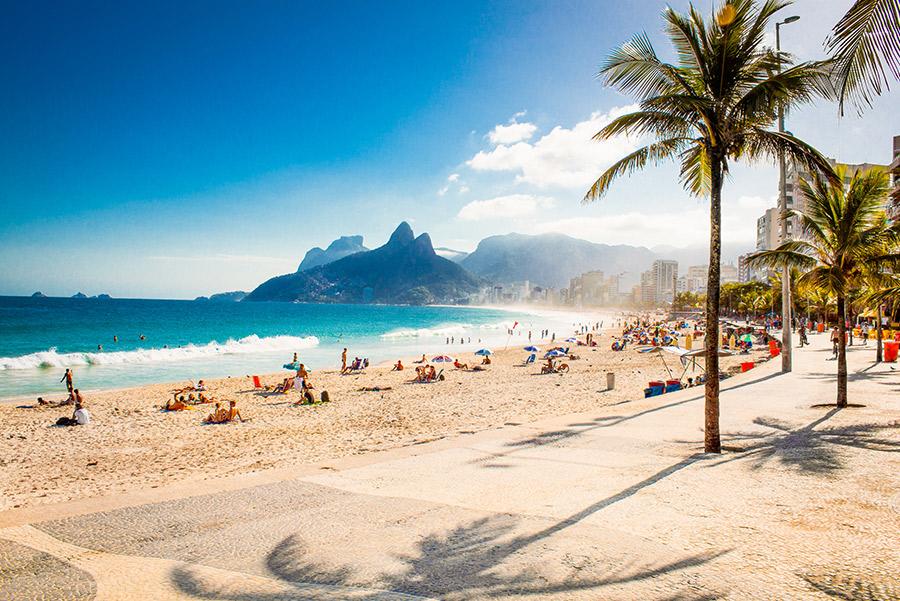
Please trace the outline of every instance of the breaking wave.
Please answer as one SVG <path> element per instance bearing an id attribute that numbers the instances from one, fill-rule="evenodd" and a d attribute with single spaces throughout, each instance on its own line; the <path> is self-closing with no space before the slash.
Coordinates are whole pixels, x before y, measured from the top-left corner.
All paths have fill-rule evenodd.
<path id="1" fill-rule="evenodd" d="M 400 339 L 411 338 L 442 337 L 462 335 L 467 333 L 471 334 L 475 331 L 494 330 L 504 330 L 511 327 L 513 323 L 505 322 L 490 324 L 483 324 L 476 326 L 467 323 L 438 325 L 432 328 L 401 328 L 381 335 L 381 339 Z"/>
<path id="2" fill-rule="evenodd" d="M 64 367 L 96 365 L 136 364 L 171 361 L 175 362 L 221 355 L 246 354 L 273 351 L 293 351 L 318 346 L 319 340 L 315 336 L 301 337 L 281 335 L 283 336 L 260 337 L 255 334 L 236 340 L 230 339 L 223 343 L 212 341 L 203 345 L 190 344 L 180 347 L 166 348 L 137 349 L 129 351 L 96 352 L 82 353 L 58 353 L 54 347 L 48 350 L 15 357 L 0 357 L 0 371 L 5 370 Z"/>

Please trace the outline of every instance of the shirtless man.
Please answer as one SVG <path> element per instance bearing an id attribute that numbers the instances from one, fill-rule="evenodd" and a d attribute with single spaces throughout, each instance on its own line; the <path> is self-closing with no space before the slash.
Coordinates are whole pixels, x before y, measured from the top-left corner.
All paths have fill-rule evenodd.
<path id="1" fill-rule="evenodd" d="M 342 374 L 346 372 L 347 370 L 347 348 L 344 348 L 342 353 L 341 355 L 342 365 L 341 372 Z"/>
<path id="2" fill-rule="evenodd" d="M 71 369 L 67 368 L 63 377 L 60 381 L 61 382 L 65 381 L 67 389 L 71 396 L 73 392 L 74 387 L 73 386 L 73 374 Z"/>

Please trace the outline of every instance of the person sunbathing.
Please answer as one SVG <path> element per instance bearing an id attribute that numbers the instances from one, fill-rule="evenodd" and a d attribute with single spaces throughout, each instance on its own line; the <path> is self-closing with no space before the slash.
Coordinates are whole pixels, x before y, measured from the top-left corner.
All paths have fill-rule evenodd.
<path id="1" fill-rule="evenodd" d="M 482 361 L 482 365 L 489 365 L 491 364 L 491 360 L 489 356 L 485 355 Z"/>
<path id="2" fill-rule="evenodd" d="M 426 381 L 433 381 L 435 380 L 437 376 L 435 367 L 433 365 L 428 367 L 427 375 L 426 377 Z"/>
<path id="3" fill-rule="evenodd" d="M 185 410 L 192 409 L 192 407 L 186 403 L 183 395 L 172 399 L 167 402 L 163 410 L 170 411 L 181 411 Z"/>
<path id="4" fill-rule="evenodd" d="M 236 401 L 232 400 L 229 403 L 229 408 L 226 413 L 226 421 L 233 421 L 234 419 L 238 419 L 242 422 L 245 421 L 236 407 Z"/>
<path id="5" fill-rule="evenodd" d="M 214 411 L 210 414 L 204 419 L 204 423 L 222 423 L 227 415 L 227 411 L 221 407 L 221 402 L 216 402 L 215 406 Z"/>
<path id="6" fill-rule="evenodd" d="M 402 360 L 398 360 L 396 364 L 393 367 L 391 371 L 403 371 L 404 367 L 401 361 Z"/>
<path id="7" fill-rule="evenodd" d="M 419 382 L 424 382 L 426 377 L 427 368 L 423 366 L 418 366 L 414 369 L 416 369 L 416 377 L 414 381 Z"/>
<path id="8" fill-rule="evenodd" d="M 426 363 L 426 356 L 424 353 L 419 361 L 415 361 L 415 363 L 422 364 Z"/>
<path id="9" fill-rule="evenodd" d="M 284 381 L 273 389 L 273 393 L 285 393 L 294 387 L 295 379 L 294 377 L 286 377 Z"/>
<path id="10" fill-rule="evenodd" d="M 461 363 L 458 359 L 454 359 L 454 365 L 456 369 L 465 369 L 465 370 L 469 369 L 469 368 L 468 364 Z"/>

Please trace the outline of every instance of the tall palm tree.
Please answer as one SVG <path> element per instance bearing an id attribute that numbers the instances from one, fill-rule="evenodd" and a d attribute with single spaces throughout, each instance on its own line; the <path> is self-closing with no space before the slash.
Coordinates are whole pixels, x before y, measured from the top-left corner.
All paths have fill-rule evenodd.
<path id="1" fill-rule="evenodd" d="M 883 89 L 889 89 L 889 79 L 884 67 L 891 72 L 895 80 L 900 80 L 900 0 L 856 0 L 846 14 L 835 26 L 825 45 L 833 60 L 836 89 L 841 115 L 848 98 L 860 110 L 871 105 L 873 97 L 881 94 Z"/>
<path id="2" fill-rule="evenodd" d="M 594 136 L 597 141 L 625 134 L 652 138 L 652 142 L 619 160 L 604 172 L 585 195 L 585 203 L 600 198 L 618 177 L 644 167 L 648 162 L 657 163 L 670 159 L 680 160 L 682 184 L 691 194 L 710 197 L 710 248 L 706 308 L 706 332 L 705 451 L 720 452 L 719 407 L 718 317 L 720 296 L 721 223 L 722 186 L 732 160 L 774 158 L 780 153 L 811 170 L 831 171 L 825 159 L 810 146 L 790 134 L 771 131 L 778 106 L 794 106 L 812 99 L 819 90 L 825 67 L 819 63 L 792 64 L 789 56 L 764 47 L 764 37 L 773 15 L 790 3 L 782 0 L 767 0 L 758 5 L 754 0 L 732 0 L 723 4 L 708 24 L 692 5 L 687 16 L 668 8 L 664 12 L 665 30 L 678 55 L 675 65 L 660 60 L 645 32 L 610 53 L 598 74 L 610 85 L 639 98 L 640 110 L 613 120 Z"/>
<path id="3" fill-rule="evenodd" d="M 900 223 L 890 225 L 886 219 L 882 207 L 889 188 L 886 172 L 874 169 L 867 172 L 855 174 L 846 190 L 842 184 L 832 185 L 816 173 L 813 182 L 801 180 L 800 191 L 806 200 L 805 208 L 789 212 L 798 216 L 806 238 L 783 243 L 776 249 L 753 254 L 749 258 L 750 264 L 759 266 L 781 264 L 793 265 L 807 270 L 798 280 L 798 286 L 816 288 L 836 296 L 839 338 L 837 380 L 837 407 L 847 407 L 846 325 L 845 320 L 847 299 L 854 287 L 859 287 L 867 276 L 881 265 L 900 263 Z M 840 168 L 837 172 L 838 177 L 843 179 L 845 169 Z"/>

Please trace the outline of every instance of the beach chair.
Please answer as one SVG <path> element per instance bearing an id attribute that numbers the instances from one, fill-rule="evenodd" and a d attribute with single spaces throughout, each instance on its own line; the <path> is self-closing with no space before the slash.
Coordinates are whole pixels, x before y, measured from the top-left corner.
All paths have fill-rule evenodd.
<path id="1" fill-rule="evenodd" d="M 533 353 L 529 355 L 529 357 L 525 360 L 524 365 L 527 365 L 526 366 L 535 362 L 536 358 L 536 354 L 534 353 Z"/>
<path id="2" fill-rule="evenodd" d="M 263 388 L 262 384 L 261 384 L 259 376 L 253 374 L 252 379 L 254 387 L 254 388 L 259 389 Z"/>

